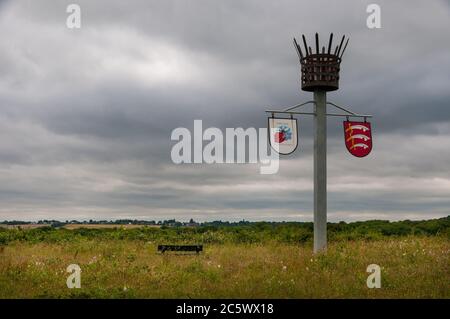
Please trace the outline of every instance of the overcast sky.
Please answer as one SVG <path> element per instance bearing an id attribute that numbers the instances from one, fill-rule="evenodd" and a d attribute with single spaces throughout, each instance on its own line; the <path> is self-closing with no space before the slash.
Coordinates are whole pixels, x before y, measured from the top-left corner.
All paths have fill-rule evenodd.
<path id="1" fill-rule="evenodd" d="M 193 128 L 193 119 L 203 119 L 203 127 L 265 127 L 267 122 L 264 110 L 270 107 L 287 106 L 312 99 L 312 93 L 300 91 L 298 59 L 291 39 L 305 34 L 311 41 L 315 31 L 324 39 L 332 32 L 338 37 L 348 34 L 350 41 L 341 65 L 340 91 L 328 93 L 328 100 L 374 116 L 372 122 L 374 146 L 371 154 L 363 159 L 352 157 L 345 148 L 341 119 L 328 119 L 328 215 L 330 221 L 380 219 L 426 219 L 450 215 L 450 4 L 444 0 L 361 1 L 284 1 L 239 0 L 119 1 L 19 1 L 0 1 L 0 219 L 113 219 L 117 218 L 199 220 L 262 220 L 311 221 L 313 205 L 312 118 L 299 117 L 299 147 L 295 153 L 282 158 L 279 172 L 274 175 L 259 175 L 259 164 L 175 165 L 170 157 L 172 130 L 178 127 Z M 66 28 L 66 6 L 77 2 L 81 7 L 81 29 Z M 381 5 L 381 29 L 368 29 L 366 7 L 370 2 Z"/>

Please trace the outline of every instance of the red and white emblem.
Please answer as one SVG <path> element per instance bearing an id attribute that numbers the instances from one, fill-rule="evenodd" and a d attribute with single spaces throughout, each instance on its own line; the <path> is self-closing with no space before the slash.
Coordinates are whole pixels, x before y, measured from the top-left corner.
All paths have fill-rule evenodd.
<path id="1" fill-rule="evenodd" d="M 372 149 L 372 144 L 371 125 L 369 122 L 365 122 L 343 121 L 344 129 L 345 143 L 349 152 L 353 155 L 357 157 L 362 157 L 366 156 L 370 153 Z"/>

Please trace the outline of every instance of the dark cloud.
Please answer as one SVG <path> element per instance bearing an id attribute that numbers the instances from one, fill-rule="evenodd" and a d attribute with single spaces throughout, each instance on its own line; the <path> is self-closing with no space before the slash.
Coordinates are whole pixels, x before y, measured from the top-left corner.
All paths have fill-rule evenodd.
<path id="1" fill-rule="evenodd" d="M 332 30 L 337 37 L 345 34 L 351 37 L 342 65 L 340 91 L 328 94 L 329 100 L 362 113 L 374 114 L 374 151 L 365 159 L 350 158 L 344 146 L 341 119 L 328 119 L 329 179 L 329 219 L 424 218 L 449 215 L 450 112 L 449 101 L 450 44 L 444 36 L 450 25 L 450 8 L 445 1 L 422 2 L 418 1 L 378 1 L 382 9 L 382 29 L 370 30 L 365 25 L 369 1 L 349 1 L 344 4 L 331 1 L 130 1 L 84 1 L 78 1 L 82 10 L 82 29 L 70 30 L 65 27 L 67 1 L 0 1 L 0 176 L 1 218 L 19 219 L 60 218 L 113 218 L 132 217 L 150 219 L 236 219 L 312 220 L 312 118 L 300 117 L 300 150 L 282 160 L 279 174 L 259 175 L 259 164 L 233 165 L 174 165 L 170 158 L 172 130 L 177 127 L 193 128 L 193 119 L 203 119 L 203 127 L 264 127 L 266 123 L 265 108 L 291 105 L 311 99 L 311 95 L 299 89 L 299 63 L 291 39 L 305 33 L 311 41 L 315 31 L 325 38 Z"/>

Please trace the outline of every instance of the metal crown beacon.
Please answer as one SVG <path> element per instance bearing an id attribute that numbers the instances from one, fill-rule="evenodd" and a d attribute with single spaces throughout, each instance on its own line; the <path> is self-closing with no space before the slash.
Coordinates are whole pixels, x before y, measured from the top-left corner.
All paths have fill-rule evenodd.
<path id="1" fill-rule="evenodd" d="M 301 68 L 301 87 L 303 91 L 313 92 L 314 100 L 309 101 L 279 110 L 272 109 L 265 111 L 271 115 L 268 120 L 269 128 L 269 141 L 272 148 L 280 154 L 285 155 L 293 153 L 297 147 L 298 141 L 297 119 L 293 115 L 312 115 L 314 119 L 314 252 L 325 250 L 327 245 L 327 160 L 326 147 L 327 129 L 326 120 L 327 116 L 345 117 L 347 119 L 343 122 L 345 143 L 349 152 L 356 157 L 363 157 L 369 154 L 372 148 L 372 142 L 371 125 L 367 120 L 371 115 L 355 113 L 346 108 L 327 101 L 326 95 L 328 91 L 334 91 L 339 89 L 340 65 L 344 53 L 350 40 L 343 36 L 339 44 L 333 49 L 333 34 L 330 35 L 327 47 L 320 48 L 319 35 L 315 33 L 315 49 L 307 45 L 306 37 L 302 35 L 303 49 L 294 38 L 294 45 L 299 57 Z M 314 112 L 299 112 L 299 108 L 308 104 L 314 104 Z M 337 109 L 337 113 L 327 113 L 327 104 Z"/>

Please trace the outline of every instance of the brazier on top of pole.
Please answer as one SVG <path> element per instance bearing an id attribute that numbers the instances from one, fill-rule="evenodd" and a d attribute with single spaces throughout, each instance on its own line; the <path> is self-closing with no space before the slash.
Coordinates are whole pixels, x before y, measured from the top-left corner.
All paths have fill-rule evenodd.
<path id="1" fill-rule="evenodd" d="M 301 67 L 301 86 L 302 90 L 312 92 L 319 90 L 322 91 L 336 91 L 339 87 L 339 73 L 341 60 L 348 43 L 348 38 L 344 47 L 345 36 L 342 37 L 340 44 L 336 46 L 334 51 L 332 47 L 333 35 L 331 32 L 327 47 L 326 49 L 324 45 L 320 50 L 319 37 L 317 33 L 315 35 L 315 50 L 308 46 L 304 34 L 302 37 L 304 49 L 304 54 L 301 47 L 294 38 L 294 44 L 300 59 Z"/>

